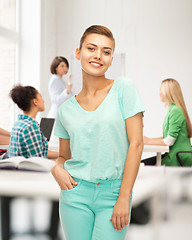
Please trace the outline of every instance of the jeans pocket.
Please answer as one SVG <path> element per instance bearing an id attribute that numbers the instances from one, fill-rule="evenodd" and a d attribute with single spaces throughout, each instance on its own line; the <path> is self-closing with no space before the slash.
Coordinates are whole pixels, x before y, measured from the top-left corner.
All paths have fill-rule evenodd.
<path id="1" fill-rule="evenodd" d="M 62 193 L 67 193 L 72 192 L 76 190 L 80 187 L 81 183 L 81 180 L 76 181 L 78 180 L 75 181 L 79 184 L 75 185 L 71 185 L 74 187 L 71 189 L 65 190 L 61 190 Z"/>

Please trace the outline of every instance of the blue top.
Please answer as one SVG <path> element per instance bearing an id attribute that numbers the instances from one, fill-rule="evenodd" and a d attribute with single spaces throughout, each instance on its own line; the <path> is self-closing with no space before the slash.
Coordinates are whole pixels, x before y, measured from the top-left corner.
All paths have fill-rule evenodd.
<path id="1" fill-rule="evenodd" d="M 24 156 L 25 158 L 36 157 L 34 156 L 41 157 L 45 157 L 47 156 L 48 148 L 48 144 L 46 139 L 40 129 L 40 127 L 37 121 L 33 119 L 33 118 L 26 115 L 18 115 L 18 120 L 14 125 L 11 132 L 11 136 L 9 148 L 9 155 L 10 157 L 19 156 Z"/>
<path id="2" fill-rule="evenodd" d="M 72 176 L 92 182 L 96 182 L 103 180 L 122 179 L 124 168 L 129 146 L 126 129 L 125 119 L 129 118 L 140 112 L 144 112 L 144 108 L 141 102 L 138 92 L 132 82 L 126 78 L 117 78 L 114 82 L 107 96 L 95 111 L 86 111 L 80 106 L 75 97 L 73 97 L 62 104 L 59 110 L 55 128 L 55 135 L 61 138 L 70 139 L 70 145 L 72 156 L 72 158 L 66 161 L 64 165 L 65 168 Z"/>

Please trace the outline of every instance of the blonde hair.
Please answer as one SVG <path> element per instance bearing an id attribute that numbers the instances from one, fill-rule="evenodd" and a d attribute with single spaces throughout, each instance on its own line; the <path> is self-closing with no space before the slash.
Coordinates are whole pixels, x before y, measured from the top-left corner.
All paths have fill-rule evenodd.
<path id="1" fill-rule="evenodd" d="M 164 95 L 168 102 L 171 104 L 173 103 L 174 104 L 181 108 L 181 109 L 183 112 L 186 120 L 186 124 L 187 128 L 188 136 L 190 139 L 192 136 L 192 127 L 191 123 L 187 110 L 184 100 L 182 92 L 180 85 L 175 79 L 170 78 L 162 81 L 161 85 L 163 92 Z"/>

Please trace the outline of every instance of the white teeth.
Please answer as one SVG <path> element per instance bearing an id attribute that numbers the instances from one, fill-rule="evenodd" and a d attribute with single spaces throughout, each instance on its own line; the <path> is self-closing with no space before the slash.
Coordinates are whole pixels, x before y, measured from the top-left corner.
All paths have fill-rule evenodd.
<path id="1" fill-rule="evenodd" d="M 101 64 L 99 64 L 91 62 L 92 65 L 97 66 L 101 66 Z"/>

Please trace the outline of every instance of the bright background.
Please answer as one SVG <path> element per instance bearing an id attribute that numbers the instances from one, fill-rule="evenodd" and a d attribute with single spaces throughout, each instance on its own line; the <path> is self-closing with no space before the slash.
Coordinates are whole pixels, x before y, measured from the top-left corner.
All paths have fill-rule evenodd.
<path id="1" fill-rule="evenodd" d="M 67 57 L 71 65 L 74 53 L 79 44 L 80 37 L 85 29 L 92 24 L 100 24 L 109 27 L 112 31 L 116 40 L 116 54 L 124 54 L 125 58 L 124 66 L 125 75 L 131 78 L 135 83 L 139 91 L 146 110 L 144 121 L 144 133 L 148 136 L 162 136 L 162 125 L 165 114 L 167 110 L 159 99 L 159 89 L 161 81 L 166 78 L 170 77 L 174 78 L 180 82 L 189 113 L 192 119 L 192 106 L 191 95 L 192 83 L 191 79 L 192 73 L 192 0 L 137 0 L 133 1 L 129 0 L 100 0 L 96 1 L 84 0 L 32 0 L 1 0 L 0 13 L 0 42 L 7 41 L 0 48 L 0 63 L 1 99 L 1 104 L 4 117 L 0 119 L 0 127 L 9 128 L 9 130 L 17 115 L 17 110 L 12 102 L 8 101 L 8 97 L 9 90 L 15 82 L 19 82 L 32 85 L 39 89 L 45 99 L 46 110 L 41 116 L 46 116 L 50 107 L 50 102 L 48 92 L 48 83 L 51 76 L 49 69 L 52 59 L 57 55 L 61 55 Z"/>

